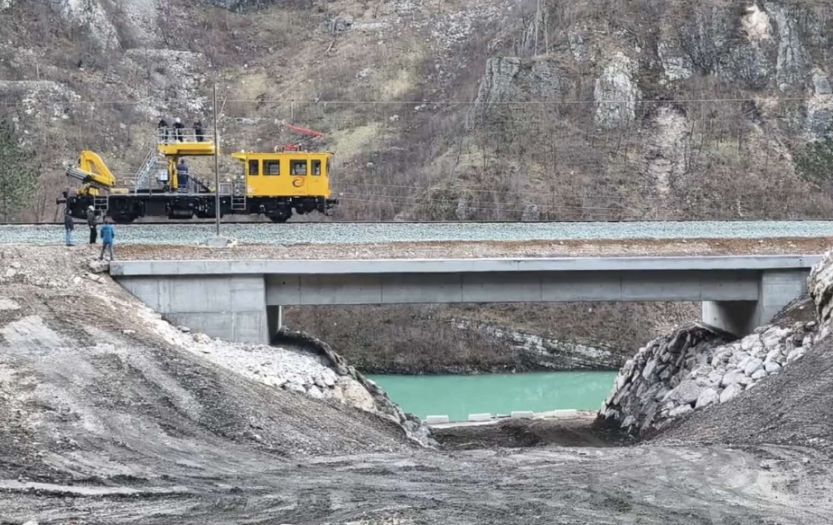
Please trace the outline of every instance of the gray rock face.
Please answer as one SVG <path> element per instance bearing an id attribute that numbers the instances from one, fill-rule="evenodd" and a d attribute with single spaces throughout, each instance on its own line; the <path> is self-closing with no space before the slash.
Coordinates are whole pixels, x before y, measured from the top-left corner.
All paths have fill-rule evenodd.
<path id="1" fill-rule="evenodd" d="M 788 91 L 792 89 L 799 89 L 804 87 L 809 69 L 810 59 L 801 40 L 795 15 L 783 6 L 775 2 L 766 2 L 766 11 L 771 12 L 777 25 L 779 38 L 776 71 L 776 79 L 778 87 L 781 91 Z"/>
<path id="2" fill-rule="evenodd" d="M 230 10 L 235 11 L 242 11 L 251 8 L 257 8 L 278 3 L 278 0 L 203 0 L 205 3 Z"/>
<path id="3" fill-rule="evenodd" d="M 693 74 L 694 65 L 689 57 L 677 47 L 665 42 L 660 42 L 657 48 L 657 52 L 667 81 L 673 81 L 689 79 Z"/>
<path id="4" fill-rule="evenodd" d="M 460 330 L 476 332 L 498 341 L 516 351 L 523 356 L 524 360 L 535 364 L 537 368 L 553 370 L 595 369 L 619 367 L 622 363 L 619 356 L 607 348 L 584 345 L 579 343 L 542 337 L 537 335 L 514 330 L 509 330 L 500 326 L 458 318 L 454 323 L 455 327 Z"/>
<path id="5" fill-rule="evenodd" d="M 661 42 L 657 50 L 668 80 L 686 77 L 689 67 L 705 74 L 713 74 L 725 80 L 739 83 L 748 89 L 762 90 L 773 84 L 782 92 L 804 89 L 813 66 L 803 40 L 817 40 L 825 31 L 817 31 L 806 22 L 808 10 L 797 7 L 787 7 L 777 1 L 768 1 L 762 4 L 750 4 L 741 13 L 735 6 L 729 5 L 694 9 L 691 15 L 677 31 L 677 38 Z"/>
<path id="6" fill-rule="evenodd" d="M 634 76 L 637 64 L 623 53 L 619 52 L 609 60 L 600 77 L 596 80 L 594 92 L 594 99 L 596 103 L 595 120 L 596 124 L 602 128 L 611 129 L 628 126 L 635 119 L 636 106 L 641 96 L 641 92 L 637 86 Z"/>
<path id="7" fill-rule="evenodd" d="M 558 100 L 570 83 L 566 81 L 568 77 L 560 68 L 556 62 L 545 57 L 526 59 L 515 57 L 495 57 L 487 61 L 485 74 L 480 83 L 478 92 L 474 105 L 475 114 L 479 117 L 497 116 L 502 108 L 495 104 L 507 102 L 520 102 L 534 100 Z"/>

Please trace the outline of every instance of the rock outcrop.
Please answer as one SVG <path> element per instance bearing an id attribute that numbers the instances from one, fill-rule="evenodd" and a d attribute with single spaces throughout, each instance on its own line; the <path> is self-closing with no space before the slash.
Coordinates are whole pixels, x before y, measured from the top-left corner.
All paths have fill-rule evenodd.
<path id="1" fill-rule="evenodd" d="M 588 370 L 613 369 L 621 365 L 622 357 L 601 345 L 591 345 L 545 337 L 488 323 L 478 322 L 466 319 L 459 319 L 454 321 L 456 328 L 466 331 L 473 331 L 500 342 L 518 353 L 520 360 L 527 364 L 529 370 Z"/>
<path id="2" fill-rule="evenodd" d="M 642 95 L 634 77 L 636 70 L 636 63 L 623 53 L 619 51 L 606 65 L 600 77 L 595 82 L 594 99 L 596 103 L 595 122 L 600 127 L 611 129 L 628 126 L 635 119 L 636 105 Z"/>
<path id="3" fill-rule="evenodd" d="M 527 59 L 515 57 L 495 57 L 487 61 L 485 74 L 480 83 L 477 96 L 474 103 L 474 110 L 477 117 L 487 118 L 494 115 L 503 108 L 502 104 L 520 103 L 530 101 L 557 101 L 569 87 L 568 76 L 554 61 L 545 57 L 541 58 Z M 512 107 L 506 112 L 511 113 Z"/>
<path id="4" fill-rule="evenodd" d="M 242 11 L 251 8 L 255 8 L 262 7 L 277 3 L 277 0 L 204 0 L 205 3 L 233 11 Z"/>

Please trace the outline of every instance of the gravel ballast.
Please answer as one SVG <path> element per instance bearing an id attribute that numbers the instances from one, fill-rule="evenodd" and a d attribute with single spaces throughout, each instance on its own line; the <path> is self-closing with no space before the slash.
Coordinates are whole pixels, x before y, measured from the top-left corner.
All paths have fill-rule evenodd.
<path id="1" fill-rule="evenodd" d="M 751 222 L 694 221 L 690 222 L 617 222 L 553 223 L 286 223 L 222 224 L 222 236 L 236 239 L 241 243 L 290 245 L 301 244 L 360 244 L 414 242 L 488 242 L 549 241 L 553 240 L 578 241 L 645 239 L 673 240 L 686 239 L 766 239 L 787 237 L 806 238 L 833 236 L 833 221 L 755 221 Z M 215 224 L 194 222 L 182 224 L 137 224 L 117 226 L 117 244 L 178 244 L 197 245 L 214 236 Z M 0 227 L 0 244 L 24 243 L 29 244 L 52 244 L 63 240 L 63 225 L 26 226 L 4 225 Z M 80 223 L 76 233 L 79 242 L 83 240 L 84 229 Z"/>

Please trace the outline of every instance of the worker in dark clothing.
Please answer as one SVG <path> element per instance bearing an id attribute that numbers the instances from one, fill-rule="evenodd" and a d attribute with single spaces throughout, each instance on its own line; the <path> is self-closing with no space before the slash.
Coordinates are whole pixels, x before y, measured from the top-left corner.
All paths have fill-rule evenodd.
<path id="1" fill-rule="evenodd" d="M 65 230 L 65 240 L 66 246 L 75 246 L 72 239 L 72 235 L 74 228 L 74 222 L 71 214 L 71 210 L 67 207 L 65 214 L 64 220 Z"/>
<path id="2" fill-rule="evenodd" d="M 184 135 L 184 125 L 179 118 L 176 118 L 174 125 L 174 133 L 175 137 L 178 142 L 182 142 Z"/>
<path id="3" fill-rule="evenodd" d="M 158 125 L 158 140 L 165 144 L 169 143 L 169 138 L 170 130 L 167 122 L 164 118 L 160 118 Z"/>
<path id="4" fill-rule="evenodd" d="M 90 229 L 89 244 L 95 244 L 97 239 L 97 220 L 95 210 L 93 205 L 88 206 L 86 215 L 87 219 L 87 223 Z"/>
<path id="5" fill-rule="evenodd" d="M 196 139 L 197 142 L 203 142 L 204 140 L 204 133 L 203 126 L 200 120 L 198 120 L 194 122 L 194 127 Z"/>
<path id="6" fill-rule="evenodd" d="M 184 159 L 180 159 L 180 160 L 177 166 L 178 191 L 181 193 L 188 192 L 189 184 L 189 169 Z"/>

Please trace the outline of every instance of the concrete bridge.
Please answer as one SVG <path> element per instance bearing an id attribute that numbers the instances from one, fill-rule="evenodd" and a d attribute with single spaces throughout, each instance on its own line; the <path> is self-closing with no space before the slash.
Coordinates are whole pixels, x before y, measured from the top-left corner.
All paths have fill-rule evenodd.
<path id="1" fill-rule="evenodd" d="M 361 305 L 437 303 L 513 303 L 600 301 L 675 301 L 702 302 L 703 321 L 741 335 L 770 320 L 783 307 L 806 292 L 806 278 L 821 256 L 754 256 L 597 257 L 494 259 L 277 260 L 116 261 L 111 264 L 111 275 L 137 297 L 175 323 L 185 325 L 210 335 L 236 341 L 268 343 L 270 333 L 278 330 L 281 306 L 297 305 Z"/>

